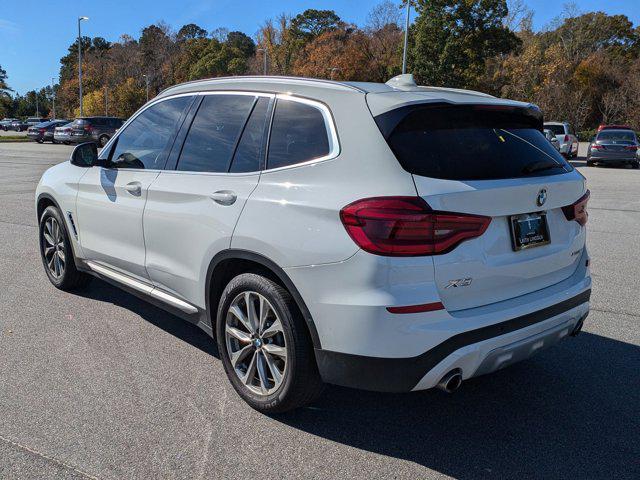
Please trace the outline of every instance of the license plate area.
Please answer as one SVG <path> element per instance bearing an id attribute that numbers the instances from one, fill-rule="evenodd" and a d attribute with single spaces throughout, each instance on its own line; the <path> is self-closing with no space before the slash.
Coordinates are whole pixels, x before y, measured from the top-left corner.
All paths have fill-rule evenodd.
<path id="1" fill-rule="evenodd" d="M 542 246 L 550 243 L 550 238 L 546 214 L 545 212 L 531 213 L 511 216 L 509 220 L 512 240 L 512 248 L 516 251 Z"/>

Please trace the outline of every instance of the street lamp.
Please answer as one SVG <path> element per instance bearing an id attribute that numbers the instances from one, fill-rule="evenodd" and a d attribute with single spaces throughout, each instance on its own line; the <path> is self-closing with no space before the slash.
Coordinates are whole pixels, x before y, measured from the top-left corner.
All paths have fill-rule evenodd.
<path id="1" fill-rule="evenodd" d="M 89 17 L 83 16 L 78 17 L 78 66 L 79 88 L 79 96 L 80 116 L 83 116 L 83 105 L 82 82 L 82 63 L 81 40 L 81 21 L 85 20 L 89 20 Z"/>
<path id="2" fill-rule="evenodd" d="M 410 19 L 410 4 L 411 0 L 407 0 L 406 17 L 406 22 L 405 29 L 404 42 L 403 59 L 402 74 L 406 74 L 407 60 L 408 39 L 408 35 Z"/>
<path id="3" fill-rule="evenodd" d="M 257 52 L 263 52 L 264 56 L 264 69 L 263 73 L 266 77 L 267 76 L 268 56 L 267 50 L 265 48 L 264 48 L 257 49 Z"/>
<path id="4" fill-rule="evenodd" d="M 143 74 L 143 78 L 145 78 L 146 86 L 146 100 L 148 103 L 149 99 L 149 79 L 147 75 L 145 74 Z"/>
<path id="5" fill-rule="evenodd" d="M 52 115 L 53 113 L 52 119 L 54 119 L 56 118 L 55 107 L 55 80 L 53 76 L 52 79 Z"/>

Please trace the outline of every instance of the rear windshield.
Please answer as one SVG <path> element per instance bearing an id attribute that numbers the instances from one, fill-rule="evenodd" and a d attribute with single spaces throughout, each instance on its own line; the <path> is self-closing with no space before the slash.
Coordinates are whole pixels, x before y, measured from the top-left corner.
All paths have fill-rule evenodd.
<path id="1" fill-rule="evenodd" d="M 84 125 L 89 123 L 90 122 L 86 119 L 77 119 L 72 122 L 72 124 L 75 126 L 79 126 Z"/>
<path id="2" fill-rule="evenodd" d="M 401 108 L 376 117 L 376 122 L 402 167 L 410 173 L 427 177 L 452 180 L 486 180 L 560 174 L 572 171 L 571 167 L 545 137 L 541 130 L 541 121 L 528 110 L 517 108 L 499 108 L 484 106 L 425 105 Z"/>
<path id="3" fill-rule="evenodd" d="M 608 141 L 620 143 L 634 143 L 636 139 L 634 132 L 630 131 L 610 130 L 600 132 L 597 136 L 597 141 Z"/>
<path id="4" fill-rule="evenodd" d="M 565 133 L 565 129 L 563 125 L 545 125 L 544 127 L 547 129 L 551 130 L 555 135 L 564 135 Z"/>

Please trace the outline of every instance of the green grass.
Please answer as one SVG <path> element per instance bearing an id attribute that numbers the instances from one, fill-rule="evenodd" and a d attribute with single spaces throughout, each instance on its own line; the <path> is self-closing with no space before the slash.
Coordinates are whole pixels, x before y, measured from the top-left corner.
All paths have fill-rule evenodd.
<path id="1" fill-rule="evenodd" d="M 14 142 L 28 142 L 33 141 L 33 140 L 25 136 L 11 135 L 9 136 L 0 136 L 0 143 L 7 142 L 5 143 Z"/>

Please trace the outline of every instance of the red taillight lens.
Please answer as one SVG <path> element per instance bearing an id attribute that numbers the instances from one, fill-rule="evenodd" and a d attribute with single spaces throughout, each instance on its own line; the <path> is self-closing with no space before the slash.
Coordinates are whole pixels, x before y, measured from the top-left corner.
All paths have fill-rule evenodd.
<path id="1" fill-rule="evenodd" d="M 93 129 L 93 128 L 90 124 L 89 126 L 85 126 L 84 129 L 86 132 L 91 133 Z"/>
<path id="2" fill-rule="evenodd" d="M 44 128 L 40 128 L 42 129 L 39 129 L 40 134 L 41 133 L 45 133 L 45 129 Z"/>
<path id="3" fill-rule="evenodd" d="M 490 217 L 458 213 L 433 211 L 425 201 L 418 197 L 377 197 L 359 200 L 348 205 L 341 210 L 340 217 L 345 228 L 356 244 L 365 251 L 382 256 L 415 256 L 441 254 L 449 251 L 463 241 L 483 234 L 491 221 Z"/>
<path id="4" fill-rule="evenodd" d="M 569 135 L 565 135 L 564 140 L 564 142 L 569 142 Z"/>
<path id="5" fill-rule="evenodd" d="M 600 145 L 595 144 L 591 146 L 591 149 L 594 150 L 604 150 L 604 147 Z"/>
<path id="6" fill-rule="evenodd" d="M 588 219 L 587 204 L 590 197 L 590 192 L 588 189 L 585 194 L 578 200 L 574 203 L 568 206 L 562 207 L 563 212 L 567 220 L 574 220 L 583 226 L 586 224 Z"/>
<path id="7" fill-rule="evenodd" d="M 626 146 L 625 149 L 628 150 L 633 151 L 637 151 L 638 146 Z"/>

